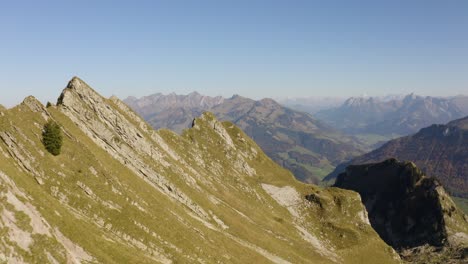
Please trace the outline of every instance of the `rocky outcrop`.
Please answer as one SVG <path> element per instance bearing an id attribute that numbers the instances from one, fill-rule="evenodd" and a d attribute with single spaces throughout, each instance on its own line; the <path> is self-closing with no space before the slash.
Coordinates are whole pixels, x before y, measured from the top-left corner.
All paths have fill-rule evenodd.
<path id="1" fill-rule="evenodd" d="M 42 117 L 46 120 L 48 120 L 49 116 L 50 116 L 42 103 L 32 96 L 28 96 L 23 100 L 22 105 L 26 106 L 27 107 L 32 111 L 34 112 L 41 113 Z"/>
<path id="2" fill-rule="evenodd" d="M 355 191 L 360 194 L 369 214 L 369 218 L 372 225 L 385 242 L 402 252 L 409 249 L 428 245 L 436 248 L 455 247 L 462 251 L 468 249 L 468 220 L 465 214 L 459 210 L 439 182 L 434 178 L 427 177 L 412 162 L 400 162 L 394 159 L 390 159 L 380 163 L 347 166 L 346 172 L 339 175 L 334 186 Z M 450 243 L 457 237 L 463 237 L 463 243 Z"/>
<path id="3" fill-rule="evenodd" d="M 31 109 L 31 111 L 36 112 L 46 112 L 46 110 L 44 106 L 34 97 L 32 96 L 28 96 L 23 100 L 22 104 L 25 105 Z"/>

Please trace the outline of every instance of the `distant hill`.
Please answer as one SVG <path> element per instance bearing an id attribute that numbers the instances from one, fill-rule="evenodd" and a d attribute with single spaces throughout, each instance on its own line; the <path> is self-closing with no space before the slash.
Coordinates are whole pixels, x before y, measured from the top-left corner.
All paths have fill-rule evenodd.
<path id="1" fill-rule="evenodd" d="M 458 197 L 468 198 L 468 116 L 442 125 L 432 125 L 422 129 L 416 134 L 392 140 L 381 147 L 371 152 L 356 158 L 349 162 L 339 165 L 335 171 L 326 177 L 324 181 L 333 181 L 336 176 L 343 171 L 346 166 L 350 164 L 359 164 L 384 161 L 389 158 L 395 158 L 414 162 L 426 175 L 435 177 L 441 181 L 442 183 L 451 194 Z"/>
<path id="2" fill-rule="evenodd" d="M 332 126 L 340 129 L 348 133 L 357 134 L 373 134 L 390 136 L 407 135 L 417 132 L 421 128 L 426 127 L 432 124 L 442 124 L 461 117 L 468 115 L 468 96 L 460 96 L 448 98 L 428 97 L 418 96 L 411 94 L 401 98 L 398 97 L 387 100 L 382 98 L 368 97 L 349 98 L 339 107 L 318 112 L 315 116 Z"/>
<path id="3" fill-rule="evenodd" d="M 293 110 L 283 106 L 271 99 L 265 99 L 257 101 L 237 95 L 230 98 L 213 97 L 203 96 L 197 93 L 192 93 L 188 95 L 177 95 L 173 94 L 167 95 L 156 94 L 138 99 L 131 97 L 123 101 L 141 115 L 155 128 L 168 128 L 180 133 L 191 125 L 191 121 L 205 111 L 211 111 L 221 120 L 230 121 L 241 128 L 260 145 L 267 155 L 284 167 L 292 171 L 299 180 L 306 182 L 317 182 L 333 170 L 335 166 L 344 161 L 363 153 L 362 146 L 354 138 L 346 136 L 322 122 L 318 121 L 309 114 Z"/>

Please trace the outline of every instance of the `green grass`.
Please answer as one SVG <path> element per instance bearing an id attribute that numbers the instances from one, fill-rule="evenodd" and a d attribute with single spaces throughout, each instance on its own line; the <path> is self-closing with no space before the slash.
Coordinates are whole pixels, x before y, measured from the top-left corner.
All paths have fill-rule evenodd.
<path id="1" fill-rule="evenodd" d="M 466 214 L 468 215 L 468 199 L 465 198 L 455 197 L 452 196 L 453 201 L 455 202 L 458 207 L 459 208 Z"/>
<path id="2" fill-rule="evenodd" d="M 291 158 L 290 158 L 288 153 L 286 152 L 285 152 L 277 154 L 282 158 L 292 164 L 294 164 L 303 168 L 309 172 L 315 177 L 321 181 L 324 178 L 330 173 L 336 168 L 332 165 L 326 160 L 322 160 L 320 166 L 313 166 L 309 164 L 305 164 L 296 162 L 297 161 Z M 311 154 L 309 153 L 302 153 L 305 154 Z"/>
<path id="3" fill-rule="evenodd" d="M 355 137 L 366 145 L 367 147 L 371 147 L 378 143 L 388 141 L 402 136 L 403 135 L 393 134 L 389 135 L 371 134 L 356 134 Z"/>

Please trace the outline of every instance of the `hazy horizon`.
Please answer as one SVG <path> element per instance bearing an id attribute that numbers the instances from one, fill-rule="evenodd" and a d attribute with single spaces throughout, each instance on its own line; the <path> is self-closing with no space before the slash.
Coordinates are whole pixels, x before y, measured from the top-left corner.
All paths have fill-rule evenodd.
<path id="1" fill-rule="evenodd" d="M 266 99 L 269 98 L 281 103 L 288 101 L 296 101 L 305 103 L 309 100 L 325 100 L 322 104 L 327 104 L 326 100 L 333 100 L 337 101 L 342 102 L 350 98 L 368 98 L 372 97 L 376 98 L 399 97 L 403 98 L 405 96 L 412 94 L 423 97 L 427 96 L 441 98 L 447 98 L 461 96 L 468 96 L 468 94 L 460 94 L 443 96 L 431 95 L 419 94 L 412 92 L 397 94 L 371 95 L 366 94 L 346 96 L 321 95 L 313 96 L 315 95 L 307 96 L 294 96 L 272 97 L 268 96 L 258 97 L 251 97 L 241 94 L 233 94 L 224 96 L 220 94 L 214 95 L 205 94 L 194 90 L 190 92 L 185 93 L 169 92 L 166 93 L 157 91 L 152 93 L 140 96 L 130 95 L 123 97 L 114 94 L 106 95 L 102 94 L 99 90 L 99 88 L 93 87 L 99 93 L 107 98 L 109 98 L 114 95 L 118 97 L 119 99 L 124 100 L 130 97 L 135 97 L 136 99 L 140 99 L 158 94 L 165 96 L 172 94 L 180 96 L 184 96 L 188 95 L 192 93 L 197 93 L 203 96 L 207 96 L 214 97 L 220 96 L 224 98 L 230 98 L 237 95 L 248 98 L 256 100 Z M 10 108 L 15 106 L 21 103 L 26 97 L 31 96 L 35 97 L 45 105 L 48 102 L 55 103 L 59 97 L 61 92 L 66 86 L 65 84 L 62 88 L 57 89 L 57 93 L 56 97 L 46 99 L 45 100 L 43 96 L 31 94 L 25 96 L 18 101 L 12 104 L 6 104 L 0 101 L 0 105 Z"/>
<path id="2" fill-rule="evenodd" d="M 20 103 L 27 95 L 33 95 L 43 102 L 55 100 L 72 76 L 77 75 L 105 96 L 115 95 L 121 98 L 129 96 L 141 97 L 159 92 L 185 94 L 195 91 L 205 95 L 229 97 L 236 94 L 252 98 L 320 97 L 383 96 L 389 94 L 416 94 L 426 96 L 451 96 L 468 93 L 468 15 L 468 1 L 394 1 L 390 2 L 362 1 L 355 3 L 347 1 L 329 1 L 320 3 L 309 1 L 286 2 L 272 1 L 237 1 L 232 3 L 215 1 L 179 2 L 140 1 L 136 3 L 120 1 L 82 1 L 78 3 L 63 1 L 16 1 L 4 3 L 0 12 L 0 32 L 3 38 L 0 65 L 1 104 L 10 107 Z"/>

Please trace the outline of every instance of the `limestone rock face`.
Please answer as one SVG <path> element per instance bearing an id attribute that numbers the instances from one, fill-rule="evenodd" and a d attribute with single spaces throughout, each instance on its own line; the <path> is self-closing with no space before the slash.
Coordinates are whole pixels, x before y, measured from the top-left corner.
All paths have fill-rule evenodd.
<path id="1" fill-rule="evenodd" d="M 33 96 L 29 96 L 25 98 L 22 103 L 23 104 L 27 106 L 34 112 L 46 112 L 46 110 L 44 106 L 34 97 Z"/>
<path id="2" fill-rule="evenodd" d="M 29 108 L 31 111 L 36 112 L 41 114 L 44 120 L 48 120 L 50 116 L 48 112 L 42 103 L 32 96 L 29 96 L 25 98 L 21 104 Z"/>
<path id="3" fill-rule="evenodd" d="M 70 82 L 59 98 L 58 105 L 63 109 L 64 113 L 85 131 L 96 143 L 100 145 L 110 154 L 125 164 L 136 173 L 153 184 L 161 191 L 172 198 L 184 204 L 196 213 L 202 218 L 208 218 L 208 214 L 203 209 L 197 205 L 173 184 L 156 172 L 154 168 L 146 163 L 145 159 L 147 158 L 159 163 L 165 167 L 170 167 L 170 161 L 165 157 L 167 153 L 155 146 L 151 139 L 145 136 L 149 127 L 142 126 L 143 121 L 133 114 L 133 119 L 127 119 L 128 109 L 123 108 L 121 103 L 114 97 L 109 101 L 99 95 L 89 86 L 77 77 L 74 77 Z M 117 103 L 117 110 L 111 105 Z M 120 112 L 118 108 L 122 109 L 127 112 Z M 139 126 L 135 126 L 135 121 Z"/>
<path id="4" fill-rule="evenodd" d="M 27 98 L 24 103 L 5 111 L 0 118 L 0 228 L 0 262 L 17 263 L 286 263 L 399 263 L 400 259 L 393 249 L 383 242 L 369 224 L 364 207 L 357 193 L 335 188 L 326 189 L 297 182 L 291 174 L 268 158 L 253 140 L 231 122 L 219 122 L 212 113 L 205 113 L 193 121 L 193 126 L 179 135 L 167 130 L 154 130 L 117 98 L 105 99 L 79 78 L 74 77 L 60 95 L 57 106 L 46 108 L 32 98 Z M 55 157 L 46 152 L 41 141 L 41 132 L 48 118 L 60 124 L 64 136 L 61 154 Z"/>
<path id="5" fill-rule="evenodd" d="M 335 184 L 336 187 L 357 191 L 361 196 L 369 214 L 371 224 L 384 241 L 401 251 L 408 249 L 427 245 L 440 248 L 447 247 L 460 247 L 464 250 L 468 249 L 468 223 L 466 215 L 456 207 L 453 201 L 436 179 L 427 177 L 412 162 L 399 162 L 393 158 L 380 163 L 361 165 L 350 165 L 345 172 L 339 175 Z M 454 245 L 449 242 L 455 237 L 461 237 L 465 242 Z"/>

